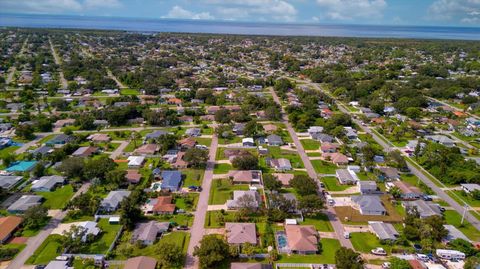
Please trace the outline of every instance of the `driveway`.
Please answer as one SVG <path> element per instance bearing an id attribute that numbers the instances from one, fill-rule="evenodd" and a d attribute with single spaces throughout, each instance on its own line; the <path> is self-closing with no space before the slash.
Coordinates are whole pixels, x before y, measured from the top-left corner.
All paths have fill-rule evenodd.
<path id="1" fill-rule="evenodd" d="M 114 160 L 118 158 L 123 153 L 124 149 L 128 146 L 129 142 L 130 141 L 112 141 L 112 143 L 120 143 L 119 147 L 114 150 L 110 155 L 110 158 Z"/>

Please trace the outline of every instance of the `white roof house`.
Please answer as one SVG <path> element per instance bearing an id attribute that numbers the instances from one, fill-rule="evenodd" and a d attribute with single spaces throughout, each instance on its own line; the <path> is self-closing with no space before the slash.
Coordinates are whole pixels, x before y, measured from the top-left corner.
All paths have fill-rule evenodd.
<path id="1" fill-rule="evenodd" d="M 127 160 L 128 160 L 128 166 L 131 167 L 137 167 L 141 166 L 144 162 L 145 161 L 145 157 L 143 156 L 129 156 Z"/>
<path id="2" fill-rule="evenodd" d="M 86 221 L 78 223 L 77 227 L 82 227 L 83 230 L 84 228 L 85 233 L 82 237 L 82 242 L 86 242 L 89 235 L 97 236 L 100 232 L 101 231 L 100 228 L 97 227 L 97 223 L 93 221 Z"/>

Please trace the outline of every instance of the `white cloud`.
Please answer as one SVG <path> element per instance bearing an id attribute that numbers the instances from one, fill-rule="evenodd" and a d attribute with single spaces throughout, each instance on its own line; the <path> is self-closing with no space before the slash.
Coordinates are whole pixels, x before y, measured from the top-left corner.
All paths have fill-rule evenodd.
<path id="1" fill-rule="evenodd" d="M 165 16 L 163 16 L 163 18 L 167 18 L 186 19 L 191 19 L 210 20 L 215 18 L 208 12 L 205 12 L 195 13 L 185 9 L 180 6 L 176 5 L 169 11 L 169 13 Z"/>
<path id="2" fill-rule="evenodd" d="M 385 0 L 316 0 L 317 4 L 321 6 L 325 10 L 324 14 L 329 18 L 333 20 L 347 20 L 360 19 L 373 20 L 382 18 L 384 9 L 388 6 Z"/>
<path id="3" fill-rule="evenodd" d="M 480 21 L 480 0 L 437 0 L 431 4 L 428 10 L 428 19 L 437 21 L 452 22 L 459 22 L 467 24 L 478 24 Z"/>
<path id="4" fill-rule="evenodd" d="M 50 13 L 81 12 L 89 9 L 102 8 L 117 8 L 123 6 L 119 0 L 86 0 L 82 1 L 78 0 L 0 0 L 0 10 L 7 12 L 36 13 Z"/>
<path id="5" fill-rule="evenodd" d="M 222 19 L 248 19 L 257 20 L 262 19 L 280 21 L 294 21 L 298 12 L 294 6 L 285 0 L 201 0 L 204 4 L 216 7 L 216 15 Z"/>

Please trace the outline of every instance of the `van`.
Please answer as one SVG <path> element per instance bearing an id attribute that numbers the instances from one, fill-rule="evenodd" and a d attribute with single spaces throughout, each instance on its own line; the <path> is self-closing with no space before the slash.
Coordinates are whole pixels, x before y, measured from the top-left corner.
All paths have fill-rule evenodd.
<path id="1" fill-rule="evenodd" d="M 350 233 L 348 232 L 344 232 L 344 238 L 346 239 L 350 239 Z"/>

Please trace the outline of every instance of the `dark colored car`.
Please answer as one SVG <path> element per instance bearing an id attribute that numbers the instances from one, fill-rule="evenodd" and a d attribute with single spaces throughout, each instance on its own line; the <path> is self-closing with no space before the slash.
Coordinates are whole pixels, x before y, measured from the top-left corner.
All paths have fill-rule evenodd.
<path id="1" fill-rule="evenodd" d="M 189 230 L 189 227 L 185 225 L 179 225 L 181 226 L 177 226 L 177 230 Z"/>

